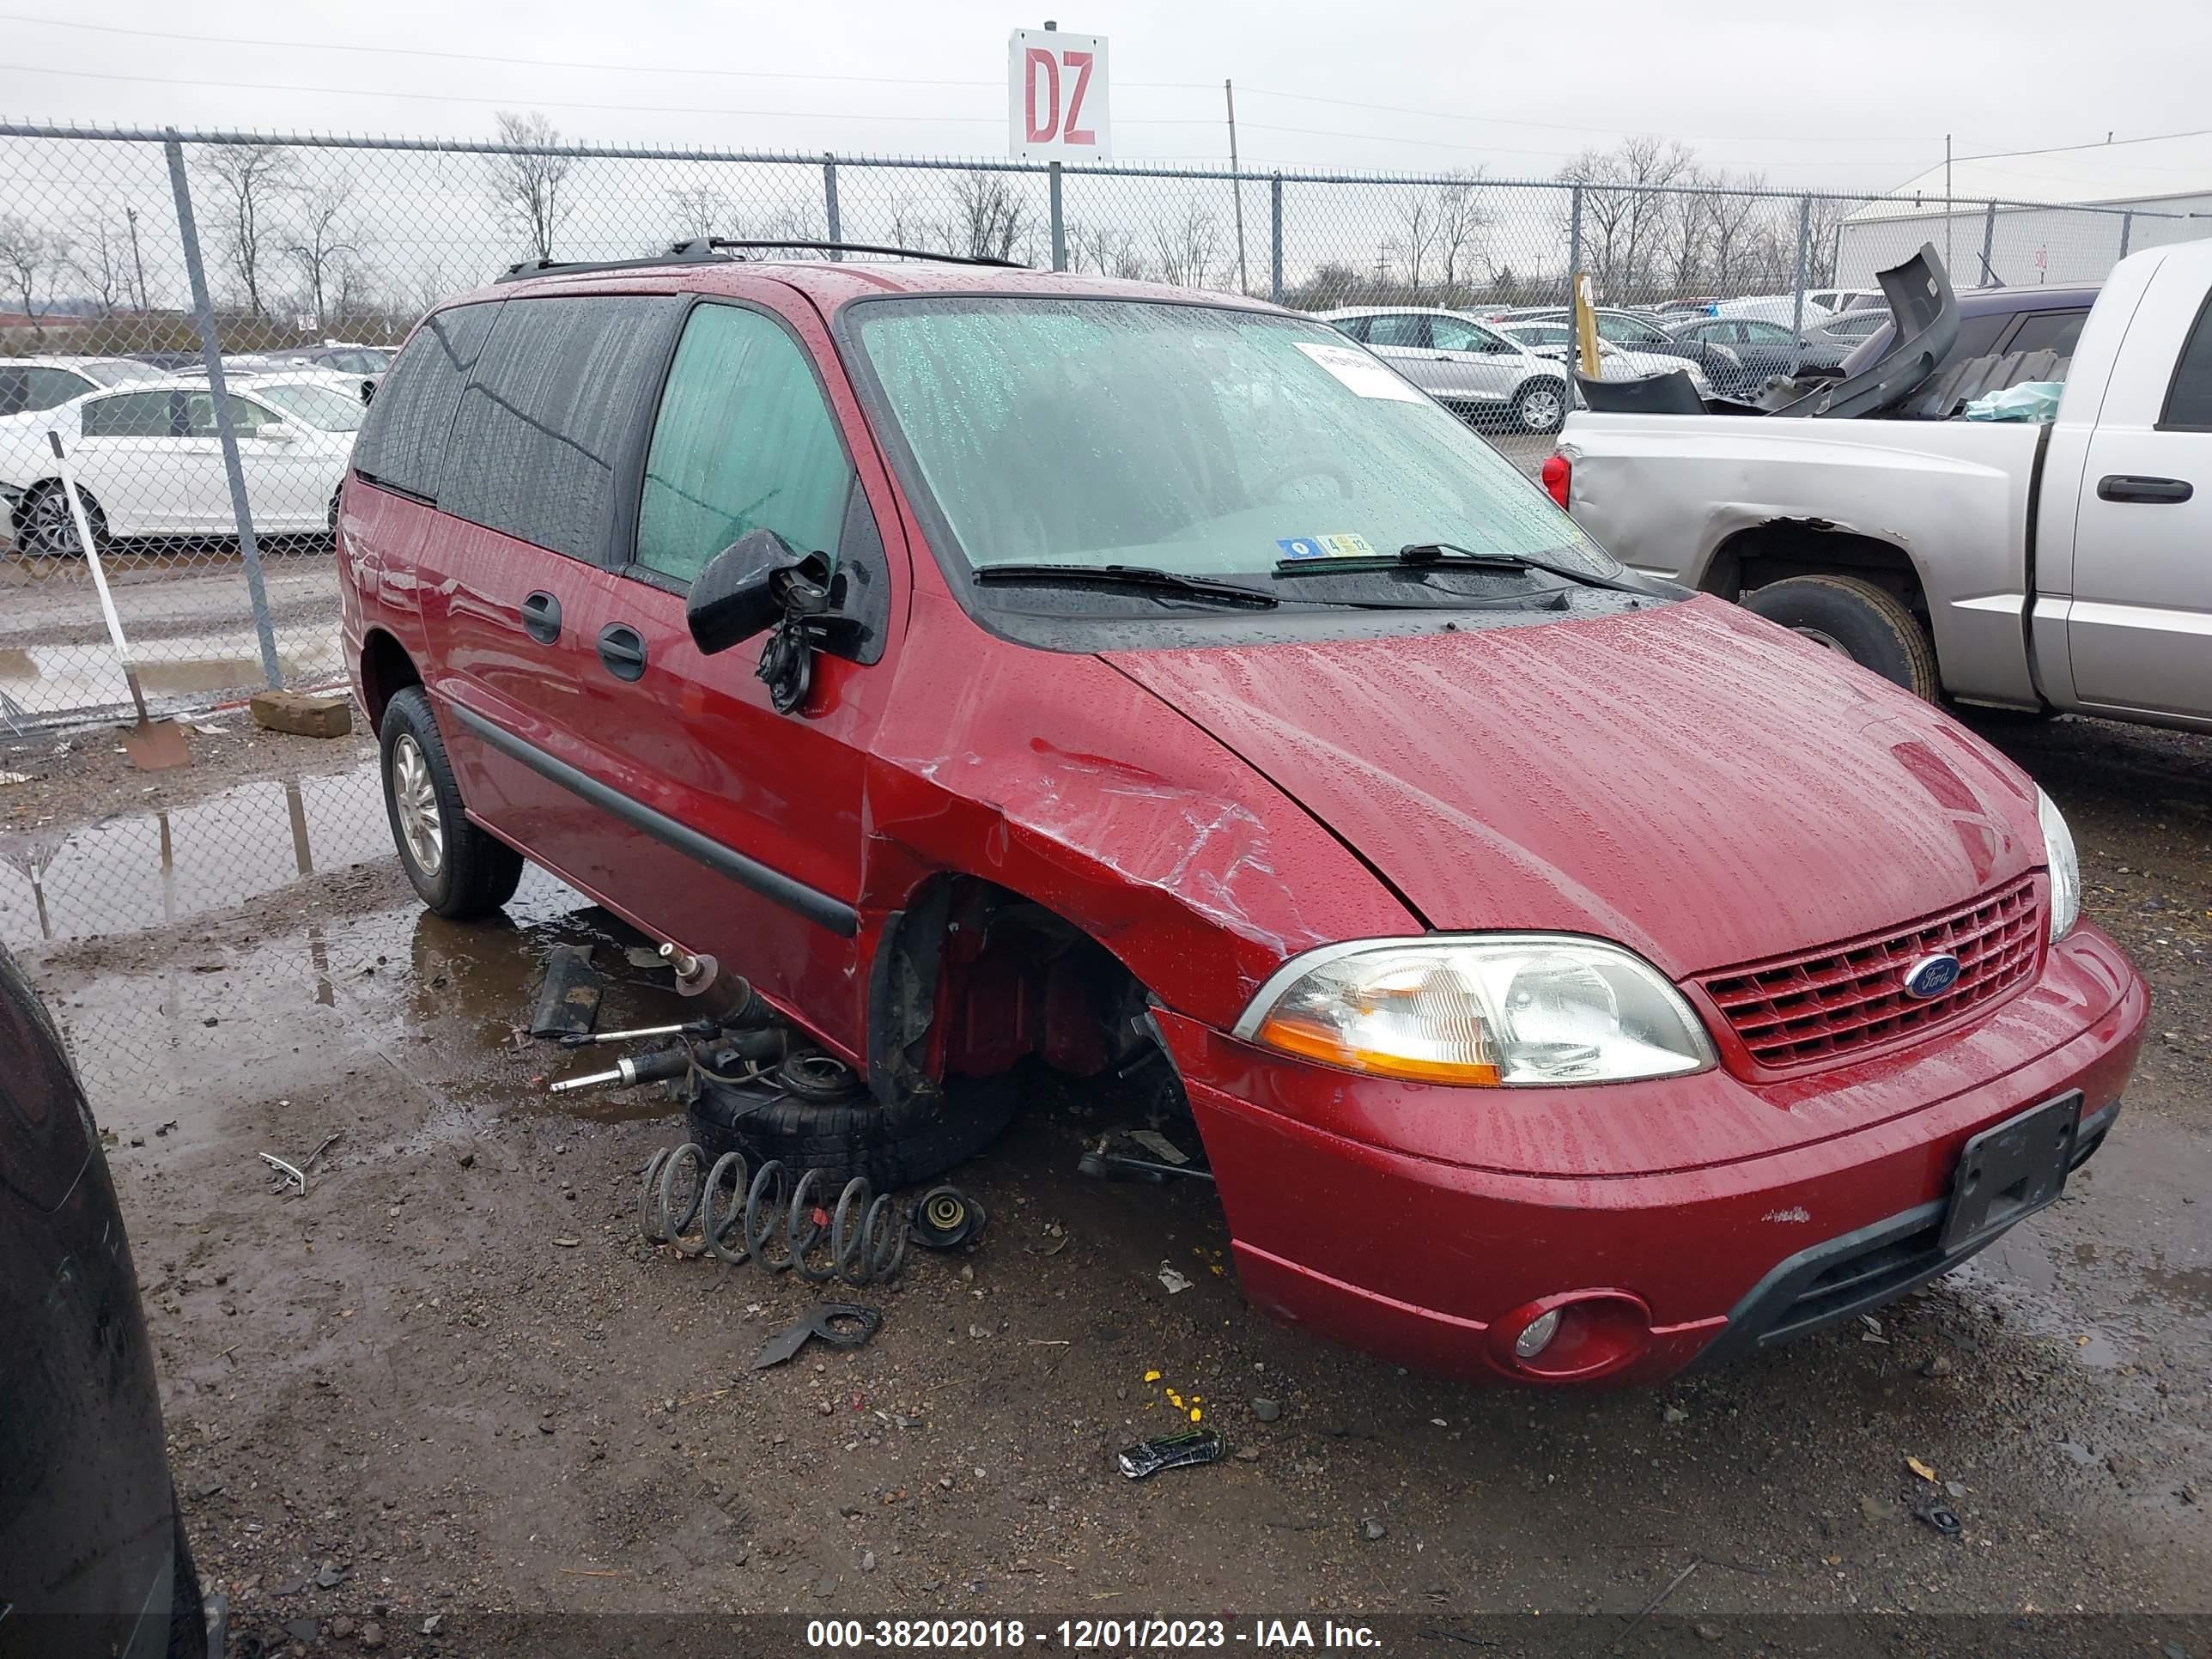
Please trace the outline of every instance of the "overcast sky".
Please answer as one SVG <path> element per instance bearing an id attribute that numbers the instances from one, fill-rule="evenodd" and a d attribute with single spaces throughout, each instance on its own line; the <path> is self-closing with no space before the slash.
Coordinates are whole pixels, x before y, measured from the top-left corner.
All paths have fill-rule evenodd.
<path id="1" fill-rule="evenodd" d="M 2147 136 L 2206 126 L 2212 7 L 2206 0 L 2015 0 L 2001 6 L 1910 0 L 1701 0 L 1693 6 L 1599 0 L 1512 10 L 1415 0 L 1277 0 L 1267 8 L 1207 7 L 1158 0 L 1085 0 L 1056 14 L 1062 27 L 1109 37 L 1116 160 L 1225 160 L 1220 81 L 1236 80 L 1243 162 L 1426 171 L 1483 167 L 1492 177 L 1549 177 L 1577 150 L 1648 132 L 1691 143 L 1710 166 L 1764 173 L 1772 185 L 1883 190 L 1941 162 L 1947 131 L 1962 155 Z M 538 109 L 572 137 L 808 151 L 995 156 L 1006 151 L 1005 70 L 1008 29 L 1045 21 L 970 0 L 772 6 L 690 0 L 458 4 L 417 0 L 194 1 L 0 0 L 0 116 L 94 122 L 488 137 L 497 109 Z"/>

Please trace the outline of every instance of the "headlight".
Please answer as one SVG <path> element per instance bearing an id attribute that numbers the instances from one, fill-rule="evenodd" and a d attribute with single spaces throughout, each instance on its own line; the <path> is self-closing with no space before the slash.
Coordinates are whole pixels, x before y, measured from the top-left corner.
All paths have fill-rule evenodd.
<path id="1" fill-rule="evenodd" d="M 1323 947 L 1293 960 L 1269 979 L 1239 1019 L 1234 1035 L 1281 1051 L 1362 1073 L 1474 1087 L 1586 1084 L 1682 1074 L 1711 1066 L 1714 1054 L 1699 1023 L 1679 994 L 1652 966 L 1620 946 L 1566 936 L 1501 934 L 1360 942 Z"/>
<path id="2" fill-rule="evenodd" d="M 2078 921 L 2081 904 L 2081 890 L 2077 854 L 2070 831 L 2056 804 L 2039 787 L 2037 793 L 2038 812 L 2044 840 L 2050 878 L 2051 902 L 2049 938 L 2054 943 L 2064 937 Z"/>

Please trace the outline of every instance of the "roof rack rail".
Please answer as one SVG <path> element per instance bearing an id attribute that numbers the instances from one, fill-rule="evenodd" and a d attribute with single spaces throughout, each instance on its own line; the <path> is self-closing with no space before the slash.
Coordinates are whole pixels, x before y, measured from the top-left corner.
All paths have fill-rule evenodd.
<path id="1" fill-rule="evenodd" d="M 729 239 L 710 236 L 678 244 L 672 252 L 676 254 L 696 255 L 708 251 L 796 249 L 833 253 L 853 252 L 878 254 L 962 264 L 1024 270 L 1031 268 L 1011 258 L 977 255 L 964 255 L 895 246 L 819 240 L 772 239 Z"/>
<path id="2" fill-rule="evenodd" d="M 542 276 L 636 270 L 712 263 L 728 263 L 704 249 L 700 242 L 678 244 L 665 253 L 608 261 L 574 262 L 538 259 L 516 263 L 495 279 L 495 285 L 530 280 Z"/>
<path id="3" fill-rule="evenodd" d="M 516 263 L 495 280 L 495 285 L 529 280 L 544 276 L 642 270 L 714 263 L 729 263 L 734 251 L 800 250 L 834 253 L 869 253 L 969 265 L 1023 270 L 1032 268 L 1010 258 L 942 252 L 891 246 L 832 241 L 708 237 L 693 239 L 672 245 L 666 252 L 624 259 L 587 262 L 565 262 L 541 259 Z"/>

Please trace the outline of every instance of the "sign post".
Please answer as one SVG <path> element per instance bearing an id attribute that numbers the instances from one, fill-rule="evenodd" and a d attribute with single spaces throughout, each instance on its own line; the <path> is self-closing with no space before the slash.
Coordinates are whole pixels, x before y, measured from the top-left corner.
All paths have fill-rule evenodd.
<path id="1" fill-rule="evenodd" d="M 1010 152 L 1015 160 L 1053 161 L 1109 161 L 1111 155 L 1106 37 L 1063 33 L 1049 24 L 1045 28 L 1012 30 L 1009 44 Z"/>

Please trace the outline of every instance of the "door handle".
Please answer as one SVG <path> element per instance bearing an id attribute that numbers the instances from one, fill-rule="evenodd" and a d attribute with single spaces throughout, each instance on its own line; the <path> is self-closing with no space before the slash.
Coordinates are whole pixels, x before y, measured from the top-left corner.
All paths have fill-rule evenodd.
<path id="1" fill-rule="evenodd" d="M 2154 477 L 2126 475 L 2109 475 L 2100 479 L 2096 489 L 2099 499 L 2109 501 L 2154 504 L 2176 504 L 2188 501 L 2193 496 L 2193 486 L 2189 481 Z"/>
<path id="2" fill-rule="evenodd" d="M 520 607 L 523 627 L 532 639 L 542 644 L 552 644 L 558 639 L 561 629 L 562 611 L 558 599 L 549 592 L 539 591 L 530 593 Z"/>
<path id="3" fill-rule="evenodd" d="M 643 638 L 634 628 L 623 623 L 612 623 L 603 629 L 598 636 L 597 646 L 600 660 L 610 673 L 623 680 L 635 682 L 641 678 L 647 666 L 647 653 Z"/>

